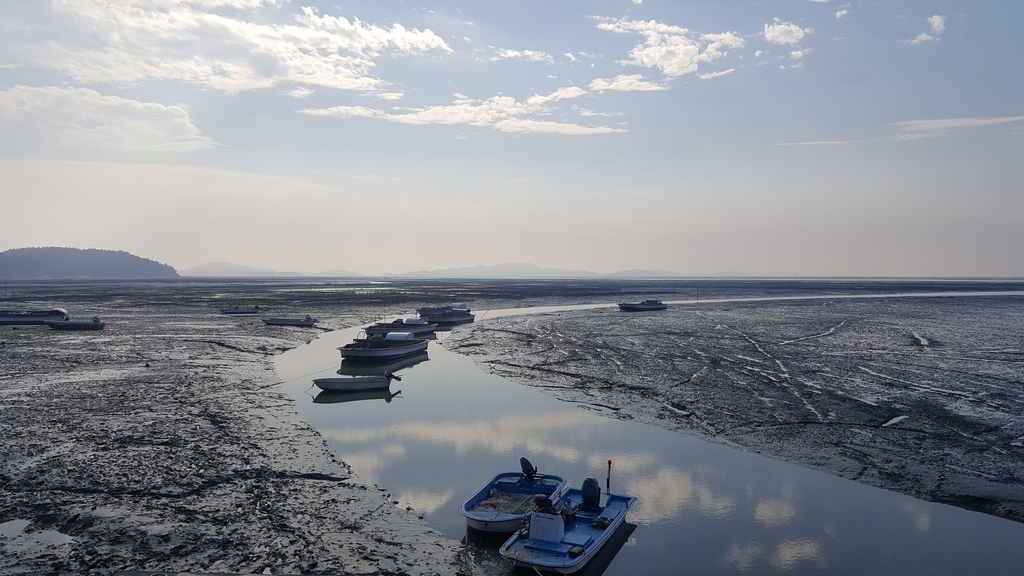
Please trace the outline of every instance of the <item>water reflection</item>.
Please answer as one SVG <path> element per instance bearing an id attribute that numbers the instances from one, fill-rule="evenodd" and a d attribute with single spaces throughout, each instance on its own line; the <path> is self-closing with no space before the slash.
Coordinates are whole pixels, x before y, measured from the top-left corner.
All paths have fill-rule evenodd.
<path id="1" fill-rule="evenodd" d="M 354 361 L 348 359 L 344 359 L 337 373 L 343 375 L 361 376 L 378 375 L 383 375 L 389 371 L 394 373 L 399 371 L 429 360 L 428 352 L 424 352 L 408 357 L 396 360 L 384 360 L 380 361 L 361 359 Z"/>
<path id="2" fill-rule="evenodd" d="M 322 391 L 313 398 L 313 402 L 319 404 L 330 404 L 350 402 L 365 400 L 383 399 L 386 403 L 390 403 L 393 399 L 401 394 L 401 390 L 392 393 L 389 389 L 379 389 L 377 390 L 353 391 Z"/>

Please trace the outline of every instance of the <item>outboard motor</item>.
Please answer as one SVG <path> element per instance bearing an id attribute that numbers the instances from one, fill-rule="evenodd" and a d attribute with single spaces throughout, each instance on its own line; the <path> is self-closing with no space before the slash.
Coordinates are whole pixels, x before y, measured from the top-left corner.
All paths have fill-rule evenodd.
<path id="1" fill-rule="evenodd" d="M 582 496 L 581 509 L 586 510 L 596 510 L 600 508 L 600 496 L 601 490 L 598 481 L 593 478 L 588 478 L 584 480 L 581 490 Z"/>
<path id="2" fill-rule="evenodd" d="M 527 458 L 521 456 L 520 462 L 522 471 L 524 478 L 528 481 L 532 481 L 534 476 L 537 474 L 538 469 L 534 466 L 531 463 Z"/>

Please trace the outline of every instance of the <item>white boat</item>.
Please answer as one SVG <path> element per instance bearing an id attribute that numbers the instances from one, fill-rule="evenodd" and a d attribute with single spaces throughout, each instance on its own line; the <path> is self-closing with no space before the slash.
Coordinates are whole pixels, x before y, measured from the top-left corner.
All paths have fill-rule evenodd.
<path id="1" fill-rule="evenodd" d="M 446 311 L 454 311 L 469 314 L 471 311 L 465 303 L 452 303 L 442 307 L 424 307 L 416 309 L 417 314 L 421 316 L 430 315 L 439 315 Z"/>
<path id="2" fill-rule="evenodd" d="M 668 305 L 663 303 L 661 300 L 653 299 L 648 299 L 638 303 L 621 303 L 618 305 L 621 311 L 650 311 L 667 309 Z"/>
<path id="3" fill-rule="evenodd" d="M 440 325 L 449 325 L 472 322 L 476 319 L 465 304 L 451 304 L 443 308 L 421 308 L 416 310 L 424 321 Z"/>
<path id="4" fill-rule="evenodd" d="M 318 320 L 307 314 L 304 318 L 289 318 L 271 317 L 262 319 L 267 325 L 304 327 L 312 327 Z"/>
<path id="5" fill-rule="evenodd" d="M 105 324 L 99 318 L 94 316 L 91 321 L 81 321 L 65 320 L 47 321 L 46 325 L 55 330 L 73 330 L 77 331 L 86 330 L 100 330 L 104 328 Z"/>
<path id="6" fill-rule="evenodd" d="M 392 379 L 401 381 L 400 377 L 387 370 L 383 375 L 350 376 L 342 377 L 334 377 L 313 379 L 313 383 L 322 390 L 339 392 L 340 391 L 358 391 L 380 389 L 385 389 L 389 387 Z"/>
<path id="7" fill-rule="evenodd" d="M 391 332 L 382 337 L 373 337 L 358 339 L 339 348 L 343 360 L 392 360 L 414 355 L 425 351 L 429 343 L 429 340 L 415 339 L 413 334 L 406 332 Z"/>
<path id="8" fill-rule="evenodd" d="M 420 318 L 399 318 L 391 322 L 379 322 L 366 328 L 365 332 L 368 336 L 383 335 L 393 332 L 411 332 L 415 337 L 423 336 L 434 333 L 438 324 L 428 322 Z"/>
<path id="9" fill-rule="evenodd" d="M 40 325 L 48 322 L 65 321 L 70 320 L 70 316 L 66 310 L 62 309 L 54 309 L 50 310 L 0 310 L 0 325 Z"/>
<path id="10" fill-rule="evenodd" d="M 584 568 L 611 539 L 616 530 L 624 523 L 626 514 L 636 501 L 636 497 L 608 494 L 602 497 L 599 485 L 595 479 L 588 478 L 581 489 L 569 489 L 546 510 L 532 512 L 529 517 L 529 525 L 512 535 L 500 548 L 500 554 L 518 566 L 570 575 Z"/>
<path id="11" fill-rule="evenodd" d="M 460 513 L 466 520 L 468 529 L 477 531 L 508 534 L 516 531 L 522 526 L 523 518 L 537 508 L 535 497 L 539 495 L 550 499 L 557 497 L 566 485 L 566 480 L 558 476 L 538 474 L 537 469 L 525 458 L 520 458 L 522 472 L 511 472 L 501 473 L 493 477 L 479 490 L 461 505 Z"/>

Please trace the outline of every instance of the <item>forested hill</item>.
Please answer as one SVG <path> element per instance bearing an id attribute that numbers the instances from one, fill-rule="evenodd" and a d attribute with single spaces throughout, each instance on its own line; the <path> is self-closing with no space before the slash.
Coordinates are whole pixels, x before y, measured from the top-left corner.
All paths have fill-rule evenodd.
<path id="1" fill-rule="evenodd" d="M 144 258 L 122 251 L 49 247 L 41 248 L 19 248 L 0 252 L 0 279 L 10 280 L 23 279 L 169 279 L 180 277 L 175 269 L 168 265 Z"/>

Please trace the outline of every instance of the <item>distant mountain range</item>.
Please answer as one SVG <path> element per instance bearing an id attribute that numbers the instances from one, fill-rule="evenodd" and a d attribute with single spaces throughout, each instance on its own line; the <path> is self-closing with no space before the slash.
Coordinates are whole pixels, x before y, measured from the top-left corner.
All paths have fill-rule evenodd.
<path id="1" fill-rule="evenodd" d="M 260 278 L 275 277 L 279 278 L 318 277 L 360 277 L 361 275 L 350 271 L 333 269 L 313 274 L 307 274 L 291 271 L 278 271 L 258 268 L 225 262 L 212 262 L 181 270 L 179 274 L 185 277 L 222 277 L 243 278 L 241 277 Z"/>
<path id="2" fill-rule="evenodd" d="M 568 270 L 553 268 L 541 268 L 529 263 L 509 263 L 500 265 L 488 266 L 480 265 L 471 267 L 438 269 L 428 271 L 424 270 L 404 273 L 385 273 L 384 277 L 401 278 L 674 278 L 683 276 L 676 272 L 661 270 L 642 270 L 636 269 L 604 274 L 581 270 Z"/>
<path id="3" fill-rule="evenodd" d="M 178 273 L 171 266 L 147 259 L 122 251 L 52 247 L 34 247 L 8 250 L 0 253 L 0 279 L 10 280 L 31 279 L 111 279 L 134 280 L 179 278 Z"/>

